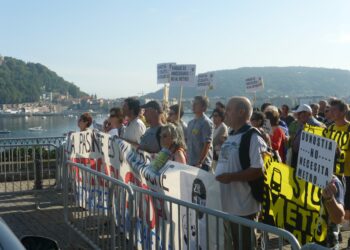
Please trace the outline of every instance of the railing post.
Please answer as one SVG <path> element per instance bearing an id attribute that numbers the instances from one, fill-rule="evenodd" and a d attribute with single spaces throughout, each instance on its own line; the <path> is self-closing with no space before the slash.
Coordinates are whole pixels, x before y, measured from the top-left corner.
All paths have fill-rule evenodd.
<path id="1" fill-rule="evenodd" d="M 43 173 L 41 165 L 41 159 L 36 158 L 35 161 L 35 166 L 36 170 L 35 175 L 35 184 L 34 189 L 37 190 L 41 190 L 43 188 L 42 183 L 42 173 Z"/>

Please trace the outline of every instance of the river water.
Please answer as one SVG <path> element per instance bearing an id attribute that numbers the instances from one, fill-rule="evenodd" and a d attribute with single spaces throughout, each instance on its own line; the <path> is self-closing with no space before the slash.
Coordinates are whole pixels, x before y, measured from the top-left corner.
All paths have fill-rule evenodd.
<path id="1" fill-rule="evenodd" d="M 41 137 L 62 136 L 67 133 L 71 131 L 78 131 L 77 123 L 78 117 L 76 116 L 71 117 L 65 116 L 48 116 L 44 119 L 39 116 L 33 116 L 29 117 L 0 117 L 0 131 L 8 130 L 12 132 L 5 134 L 0 133 L 0 138 L 7 138 L 30 137 Z M 106 119 L 107 115 L 99 114 L 93 117 L 98 123 L 102 123 L 104 119 Z M 187 122 L 194 116 L 190 114 L 185 114 L 183 118 Z M 38 131 L 30 131 L 29 128 L 42 126 L 42 130 Z"/>

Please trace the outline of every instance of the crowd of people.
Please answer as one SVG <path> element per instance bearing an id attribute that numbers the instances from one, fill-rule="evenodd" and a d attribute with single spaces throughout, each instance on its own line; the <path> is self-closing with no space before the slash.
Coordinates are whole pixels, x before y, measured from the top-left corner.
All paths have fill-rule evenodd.
<path id="1" fill-rule="evenodd" d="M 126 98 L 121 108 L 116 107 L 110 110 L 108 119 L 104 122 L 100 129 L 111 135 L 115 135 L 132 144 L 136 149 L 152 153 L 167 152 L 169 160 L 193 166 L 214 174 L 220 184 L 223 211 L 256 221 L 262 205 L 253 197 L 249 183 L 263 176 L 264 164 L 262 153 L 269 151 L 273 151 L 280 161 L 296 169 L 301 134 L 306 124 L 325 128 L 330 127 L 335 130 L 350 132 L 350 115 L 349 106 L 343 101 L 338 99 L 322 100 L 318 103 L 300 105 L 291 110 L 289 106 L 285 104 L 279 108 L 270 103 L 265 103 L 259 108 L 254 108 L 247 97 L 232 97 L 225 106 L 222 102 L 217 102 L 210 116 L 206 114 L 209 104 L 208 98 L 203 96 L 195 96 L 192 104 L 193 118 L 187 125 L 182 118 L 184 113 L 182 107 L 178 105 L 170 106 L 166 112 L 158 101 L 150 101 L 143 105 L 135 98 Z M 340 224 L 350 220 L 350 191 L 344 187 L 350 187 L 350 177 L 334 176 L 332 180 L 322 192 L 322 198 L 329 217 L 328 237 L 324 244 L 337 250 L 341 239 Z M 238 226 L 233 223 L 225 223 L 225 249 L 238 249 L 238 244 L 243 244 L 243 249 L 250 249 L 256 247 L 249 244 L 254 236 L 249 228 L 243 228 L 242 242 L 238 243 Z M 85 113 L 80 116 L 78 124 L 81 131 L 86 130 L 92 123 L 91 114 Z M 250 143 L 248 147 L 242 143 L 244 136 L 251 128 L 255 128 L 250 138 Z M 242 154 L 247 155 L 249 164 L 242 161 Z M 248 151 L 242 153 L 242 147 Z M 349 168 L 350 159 L 346 159 Z"/>

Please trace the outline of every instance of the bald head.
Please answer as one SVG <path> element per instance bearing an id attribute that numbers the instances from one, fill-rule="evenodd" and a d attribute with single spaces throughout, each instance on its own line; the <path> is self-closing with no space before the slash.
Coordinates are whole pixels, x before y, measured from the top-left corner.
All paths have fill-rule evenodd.
<path id="1" fill-rule="evenodd" d="M 250 117 L 252 113 L 252 106 L 248 98 L 239 96 L 240 97 L 232 97 L 229 101 L 227 105 L 226 116 L 226 123 L 233 128 L 237 126 L 237 125 L 240 126 L 248 121 L 249 121 Z"/>

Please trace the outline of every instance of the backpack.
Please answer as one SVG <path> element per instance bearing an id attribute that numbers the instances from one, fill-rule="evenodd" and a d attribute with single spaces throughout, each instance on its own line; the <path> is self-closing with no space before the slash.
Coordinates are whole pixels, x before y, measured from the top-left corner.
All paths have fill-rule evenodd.
<path id="1" fill-rule="evenodd" d="M 260 132 L 255 128 L 250 126 L 246 126 L 246 128 L 244 129 L 239 148 L 239 157 L 242 168 L 244 170 L 250 167 L 251 165 L 249 154 L 250 144 L 251 138 L 254 133 L 255 133 L 262 138 L 262 136 Z M 257 179 L 252 181 L 248 182 L 251 188 L 252 195 L 255 200 L 261 203 L 263 201 L 264 185 L 264 177 L 262 176 Z"/>

